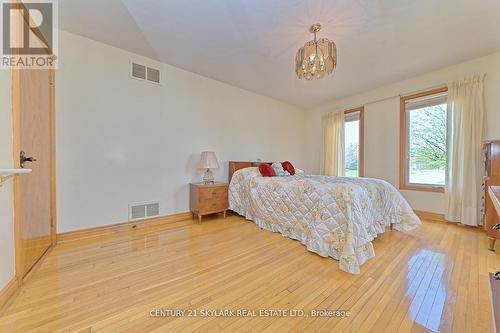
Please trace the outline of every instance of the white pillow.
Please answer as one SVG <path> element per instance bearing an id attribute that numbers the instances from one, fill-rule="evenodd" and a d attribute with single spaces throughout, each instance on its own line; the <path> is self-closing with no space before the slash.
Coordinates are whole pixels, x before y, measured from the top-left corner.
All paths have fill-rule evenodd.
<path id="1" fill-rule="evenodd" d="M 296 168 L 295 169 L 295 175 L 302 174 L 306 173 L 304 172 L 306 171 Z"/>
<path id="2" fill-rule="evenodd" d="M 290 174 L 289 172 L 284 170 L 281 163 L 279 162 L 274 162 L 272 165 L 272 166 L 275 171 L 277 176 L 281 177 L 286 176 L 290 176 Z"/>

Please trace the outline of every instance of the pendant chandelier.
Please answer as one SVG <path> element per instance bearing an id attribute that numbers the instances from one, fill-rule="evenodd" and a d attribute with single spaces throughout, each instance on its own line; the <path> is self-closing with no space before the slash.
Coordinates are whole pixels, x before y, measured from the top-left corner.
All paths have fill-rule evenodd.
<path id="1" fill-rule="evenodd" d="M 337 62 L 337 52 L 335 43 L 326 38 L 322 38 L 317 41 L 316 35 L 321 29 L 321 25 L 317 23 L 310 27 L 309 31 L 314 34 L 314 39 L 305 43 L 304 46 L 298 49 L 295 60 L 296 72 L 298 78 L 301 79 L 303 78 L 307 80 L 320 79 L 326 74 L 331 74 L 336 66 Z"/>

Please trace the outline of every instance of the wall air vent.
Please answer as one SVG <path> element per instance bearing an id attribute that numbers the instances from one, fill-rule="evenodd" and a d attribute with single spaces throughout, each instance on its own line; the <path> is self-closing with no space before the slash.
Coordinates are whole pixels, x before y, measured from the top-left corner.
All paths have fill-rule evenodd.
<path id="1" fill-rule="evenodd" d="M 146 215 L 147 217 L 158 216 L 159 214 L 159 203 L 152 203 L 146 205 Z"/>
<path id="2" fill-rule="evenodd" d="M 131 62 L 131 65 L 130 74 L 132 78 L 150 82 L 158 84 L 160 84 L 160 70 L 154 68 L 148 67 L 144 65 L 133 62 Z"/>
<path id="3" fill-rule="evenodd" d="M 159 70 L 148 67 L 147 70 L 147 80 L 156 83 L 160 83 L 160 72 Z"/>
<path id="4" fill-rule="evenodd" d="M 135 63 L 132 62 L 132 68 L 131 73 L 132 77 L 139 79 L 145 80 L 146 78 L 146 66 L 145 66 Z"/>
<path id="5" fill-rule="evenodd" d="M 129 219 L 130 221 L 135 220 L 137 220 L 159 216 L 159 203 L 157 202 L 148 202 L 144 203 L 139 203 L 129 204 Z"/>

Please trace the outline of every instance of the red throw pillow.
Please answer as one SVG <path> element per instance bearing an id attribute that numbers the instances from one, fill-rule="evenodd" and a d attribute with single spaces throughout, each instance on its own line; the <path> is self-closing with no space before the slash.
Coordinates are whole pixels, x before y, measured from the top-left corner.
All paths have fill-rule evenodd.
<path id="1" fill-rule="evenodd" d="M 262 176 L 267 177 L 272 177 L 276 176 L 276 172 L 275 171 L 271 165 L 265 163 L 261 163 L 259 166 L 259 170 Z"/>
<path id="2" fill-rule="evenodd" d="M 294 175 L 295 174 L 295 170 L 293 166 L 289 161 L 286 161 L 281 163 L 284 170 L 289 172 L 290 175 Z"/>

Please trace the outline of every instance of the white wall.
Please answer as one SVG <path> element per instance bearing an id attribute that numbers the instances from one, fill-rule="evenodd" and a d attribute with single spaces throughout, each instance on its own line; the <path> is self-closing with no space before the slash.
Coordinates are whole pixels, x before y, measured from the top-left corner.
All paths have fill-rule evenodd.
<path id="1" fill-rule="evenodd" d="M 450 80 L 460 78 L 468 74 L 479 73 L 483 72 L 487 73 L 485 80 L 486 122 L 486 139 L 500 139 L 500 52 L 448 67 L 417 77 L 392 84 L 364 93 L 339 99 L 308 111 L 306 135 L 306 142 L 307 152 L 306 159 L 308 163 L 305 167 L 308 172 L 317 173 L 319 169 L 321 138 L 321 115 L 330 111 L 349 109 L 358 106 L 365 105 L 365 174 L 369 177 L 376 177 L 386 180 L 399 187 L 399 143 L 400 133 L 399 118 L 400 108 L 398 95 L 442 85 Z M 414 209 L 440 213 L 444 213 L 444 194 L 412 191 L 402 191 Z M 388 98 L 388 99 L 374 103 L 370 102 Z"/>
<path id="2" fill-rule="evenodd" d="M 13 197 L 12 180 L 8 180 L 0 189 L 0 290 L 6 286 L 15 276 L 15 261 L 14 238 L 13 203 Z M 12 168 L 12 121 L 11 98 L 11 70 L 0 70 L 0 168 Z"/>
<path id="3" fill-rule="evenodd" d="M 79 36 L 62 31 L 59 36 L 59 67 L 56 78 L 57 160 L 57 189 L 58 233 L 127 221 L 128 203 L 155 200 L 160 200 L 161 215 L 165 215 L 189 211 L 189 181 L 200 181 L 202 174 L 195 167 L 200 151 L 214 150 L 222 167 L 215 172 L 216 179 L 225 181 L 227 177 L 227 160 L 289 160 L 302 167 L 304 128 L 305 115 L 303 111 L 287 104 L 216 81 L 164 64 Z M 129 78 L 129 63 L 131 59 L 160 67 L 163 73 L 163 82 L 161 86 Z"/>

